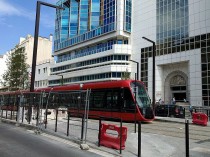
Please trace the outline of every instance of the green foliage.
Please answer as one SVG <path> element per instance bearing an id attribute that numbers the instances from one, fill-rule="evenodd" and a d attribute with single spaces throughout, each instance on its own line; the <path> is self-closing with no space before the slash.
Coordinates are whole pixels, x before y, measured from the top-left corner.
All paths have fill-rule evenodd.
<path id="1" fill-rule="evenodd" d="M 123 74 L 122 72 L 122 77 L 121 78 L 122 80 L 126 80 L 130 79 L 130 75 L 131 73 L 126 70 Z"/>
<path id="2" fill-rule="evenodd" d="M 25 89 L 26 89 L 29 87 L 28 82 L 28 74 L 27 70 L 29 67 L 30 66 L 26 64 L 26 59 L 25 48 L 21 47 L 22 48 L 16 48 L 15 51 L 8 54 L 8 58 L 6 62 L 7 66 L 7 70 L 3 75 L 3 81 L 1 82 L 3 86 L 8 86 L 10 90 Z"/>

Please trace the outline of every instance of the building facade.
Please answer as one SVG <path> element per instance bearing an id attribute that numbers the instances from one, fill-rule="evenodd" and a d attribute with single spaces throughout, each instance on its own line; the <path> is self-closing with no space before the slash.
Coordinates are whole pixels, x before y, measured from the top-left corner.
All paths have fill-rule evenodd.
<path id="1" fill-rule="evenodd" d="M 66 84 L 86 82 L 116 80 L 120 80 L 125 72 L 131 73 L 131 78 L 134 79 L 135 73 L 139 73 L 139 77 L 145 84 L 151 97 L 152 97 L 152 44 L 141 37 L 146 37 L 156 43 L 155 63 L 156 89 L 155 94 L 156 100 L 161 98 L 165 103 L 169 103 L 174 96 L 178 102 L 182 102 L 185 98 L 190 104 L 197 106 L 209 106 L 210 100 L 210 72 L 209 68 L 210 58 L 210 1 L 208 0 L 125 0 L 61 0 L 56 4 L 65 8 L 65 10 L 57 10 L 54 46 L 54 55 L 57 56 L 57 63 L 51 67 L 51 73 L 55 75 L 50 77 L 49 85 L 55 85 L 59 84 L 60 78 L 55 74 L 62 74 L 64 83 Z M 140 63 L 140 70 L 137 72 L 136 64 L 129 60 L 134 60 Z"/>
<path id="2" fill-rule="evenodd" d="M 156 73 L 156 99 L 162 98 L 165 102 L 170 103 L 171 98 L 175 97 L 177 101 L 182 101 L 185 99 L 189 101 L 192 105 L 199 106 L 209 106 L 210 98 L 209 74 L 209 69 L 208 65 L 210 60 L 209 56 L 210 50 L 210 20 L 209 16 L 210 10 L 210 1 L 206 0 L 156 0 L 156 3 L 143 0 L 140 2 L 135 0 L 134 11 L 141 10 L 141 17 L 137 14 L 133 23 L 133 28 L 134 36 L 132 39 L 132 48 L 134 52 L 140 51 L 141 56 L 139 56 L 141 64 L 141 80 L 144 81 L 148 88 L 150 94 L 152 90 L 152 50 L 151 43 L 141 40 L 139 36 L 145 36 L 156 42 L 156 63 L 155 67 Z M 138 27 L 139 23 L 142 23 L 141 27 Z M 140 32 L 138 37 L 136 32 Z M 136 45 L 141 45 L 140 47 Z"/>
<path id="3" fill-rule="evenodd" d="M 48 86 L 48 79 L 50 71 L 50 64 L 52 64 L 54 63 L 52 55 L 52 35 L 50 35 L 49 38 L 43 37 L 39 37 L 38 39 L 37 58 L 36 72 L 35 83 L 35 88 L 46 87 Z M 25 48 L 26 57 L 27 57 L 26 63 L 28 64 L 30 68 L 28 69 L 29 75 L 29 82 L 30 80 L 30 76 L 32 64 L 33 48 L 34 41 L 34 37 L 30 35 L 28 35 L 24 38 L 25 37 L 20 37 L 20 40 L 18 44 L 8 52 L 4 55 L 0 56 L 0 63 L 1 67 L 0 74 L 0 79 L 2 79 L 2 75 L 7 68 L 6 64 L 7 56 L 8 53 L 12 53 L 17 49 L 23 47 Z M 40 70 L 40 71 L 38 70 L 39 68 Z M 44 72 L 43 70 L 44 68 Z"/>
<path id="4" fill-rule="evenodd" d="M 43 60 L 42 62 L 38 62 L 36 66 L 35 79 L 34 87 L 35 89 L 48 87 L 49 85 L 49 83 L 48 85 L 49 81 L 48 79 L 50 75 L 50 67 L 54 64 L 54 60 L 53 59 L 49 59 L 47 60 Z"/>
<path id="5" fill-rule="evenodd" d="M 38 41 L 37 56 L 37 63 L 40 62 L 47 60 L 52 59 L 52 35 L 50 35 L 49 38 L 43 37 L 38 37 Z M 27 57 L 27 59 L 26 63 L 30 65 L 31 68 L 32 64 L 33 51 L 34 37 L 30 35 L 27 35 L 25 38 L 21 37 L 20 40 L 19 45 L 18 43 L 17 48 L 23 47 L 25 48 L 25 52 Z"/>
<path id="6" fill-rule="evenodd" d="M 99 81 L 118 80 L 120 79 L 125 71 L 131 71 L 128 69 L 129 63 L 129 59 L 131 55 L 131 46 L 129 45 L 129 41 L 131 34 L 131 0 L 122 1 L 112 0 L 70 0 L 72 1 L 61 0 L 56 4 L 65 8 L 65 10 L 57 10 L 54 44 L 54 55 L 57 56 L 57 62 L 51 69 L 50 85 L 56 85 L 60 84 L 60 77 L 55 75 L 62 74 L 64 83 L 65 84 Z"/>
<path id="7" fill-rule="evenodd" d="M 2 81 L 3 77 L 2 77 L 5 72 L 7 68 L 6 63 L 8 56 L 7 58 L 7 53 L 3 55 L 0 55 L 0 68 L 1 66 L 0 71 L 0 81 Z M 0 90 L 3 88 L 3 89 L 5 88 L 1 86 L 3 85 L 0 84 Z"/>

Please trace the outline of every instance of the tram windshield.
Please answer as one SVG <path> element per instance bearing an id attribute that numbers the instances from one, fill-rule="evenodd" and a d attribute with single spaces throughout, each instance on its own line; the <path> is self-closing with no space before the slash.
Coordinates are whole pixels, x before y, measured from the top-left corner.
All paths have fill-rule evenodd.
<path id="1" fill-rule="evenodd" d="M 143 85 L 138 82 L 132 82 L 131 85 L 132 90 L 134 94 L 134 97 L 136 92 L 136 99 L 137 103 L 140 108 L 144 108 L 151 107 L 151 101 L 148 94 Z"/>

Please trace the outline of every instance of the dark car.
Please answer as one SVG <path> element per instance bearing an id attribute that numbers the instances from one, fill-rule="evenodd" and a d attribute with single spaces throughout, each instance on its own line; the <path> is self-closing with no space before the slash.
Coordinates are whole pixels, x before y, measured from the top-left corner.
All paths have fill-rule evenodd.
<path id="1" fill-rule="evenodd" d="M 161 105 L 156 105 L 155 111 L 155 115 L 157 116 L 168 117 L 185 118 L 185 108 L 181 106 L 177 105 L 169 104 L 159 104 Z"/>

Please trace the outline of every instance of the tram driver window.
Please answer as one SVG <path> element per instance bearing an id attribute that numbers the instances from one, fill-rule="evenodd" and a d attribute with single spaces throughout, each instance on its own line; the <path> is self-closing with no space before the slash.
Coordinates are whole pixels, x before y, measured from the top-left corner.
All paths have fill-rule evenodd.
<path id="1" fill-rule="evenodd" d="M 124 108 L 127 109 L 134 109 L 135 107 L 134 101 L 133 101 L 131 93 L 129 89 L 125 89 L 124 92 Z"/>

